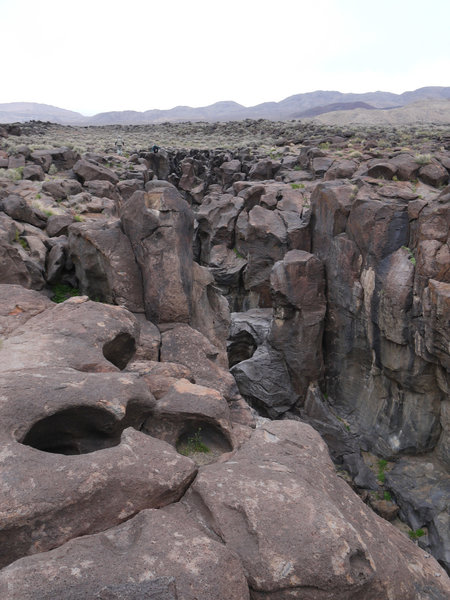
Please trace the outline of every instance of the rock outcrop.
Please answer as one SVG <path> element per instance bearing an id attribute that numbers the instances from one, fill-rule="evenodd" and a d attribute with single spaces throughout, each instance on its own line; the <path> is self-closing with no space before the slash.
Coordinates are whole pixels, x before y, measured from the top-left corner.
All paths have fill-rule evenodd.
<path id="1" fill-rule="evenodd" d="M 0 249 L 0 596 L 6 600 L 63 598 L 264 599 L 444 600 L 450 596 L 449 569 L 450 310 L 449 187 L 450 160 L 444 136 L 414 154 L 404 148 L 376 150 L 377 136 L 349 146 L 350 134 L 298 126 L 296 136 L 288 126 L 279 130 L 277 150 L 132 150 L 129 157 L 98 152 L 81 155 L 64 148 L 32 152 L 25 143 L 8 152 L 0 150 Z"/>

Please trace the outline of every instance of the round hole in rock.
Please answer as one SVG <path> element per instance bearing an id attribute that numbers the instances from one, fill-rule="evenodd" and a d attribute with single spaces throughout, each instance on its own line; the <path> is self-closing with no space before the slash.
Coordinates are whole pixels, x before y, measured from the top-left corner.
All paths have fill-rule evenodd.
<path id="1" fill-rule="evenodd" d="M 45 452 L 69 455 L 79 455 L 114 446 L 119 444 L 122 429 L 113 415 L 105 410 L 92 407 L 81 406 L 60 411 L 35 423 L 30 429 L 22 441 L 23 444 Z"/>
<path id="2" fill-rule="evenodd" d="M 196 420 L 186 423 L 175 445 L 179 453 L 192 458 L 199 464 L 205 464 L 215 461 L 221 454 L 232 451 L 232 445 L 222 431 L 209 423 Z"/>
<path id="3" fill-rule="evenodd" d="M 103 354 L 106 359 L 121 370 L 125 368 L 135 353 L 136 349 L 136 343 L 134 338 L 130 334 L 123 332 L 118 334 L 115 338 L 105 343 L 103 347 Z"/>
<path id="4" fill-rule="evenodd" d="M 230 368 L 239 363 L 252 357 L 257 348 L 257 345 L 254 339 L 247 331 L 243 330 L 234 336 L 230 341 L 227 348 L 229 367 Z"/>

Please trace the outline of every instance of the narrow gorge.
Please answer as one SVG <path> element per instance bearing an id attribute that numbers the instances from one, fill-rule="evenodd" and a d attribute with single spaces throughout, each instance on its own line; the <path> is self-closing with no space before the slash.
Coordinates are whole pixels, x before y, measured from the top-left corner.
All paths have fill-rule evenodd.
<path id="1" fill-rule="evenodd" d="M 406 128 L 355 130 L 294 122 L 271 124 L 272 145 L 264 145 L 266 121 L 260 120 L 225 125 L 248 142 L 189 147 L 190 124 L 180 124 L 178 146 L 157 140 L 158 127 L 71 128 L 36 122 L 0 126 L 0 599 L 5 600 L 130 600 L 141 598 L 164 600 L 446 600 L 450 594 L 450 184 L 450 133 L 446 127 L 424 133 Z M 51 136 L 90 136 L 87 148 L 51 145 Z M 111 135 L 118 133 L 125 139 L 125 153 L 115 153 Z M 215 136 L 223 125 L 210 124 L 204 129 Z M 140 144 L 131 136 L 138 133 L 147 142 Z"/>

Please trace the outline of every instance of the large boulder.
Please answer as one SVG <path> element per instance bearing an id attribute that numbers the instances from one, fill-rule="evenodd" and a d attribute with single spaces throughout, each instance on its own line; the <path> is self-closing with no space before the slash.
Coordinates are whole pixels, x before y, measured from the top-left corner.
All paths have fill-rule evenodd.
<path id="1" fill-rule="evenodd" d="M 123 308 L 89 301 L 87 297 L 72 297 L 61 304 L 56 304 L 30 318 L 26 323 L 14 330 L 12 335 L 5 340 L 0 347 L 0 372 L 37 368 L 44 369 L 57 366 L 67 366 L 83 372 L 116 372 L 123 369 L 133 357 L 139 335 L 139 325 L 133 315 Z"/>
<path id="2" fill-rule="evenodd" d="M 204 466 L 183 500 L 205 529 L 218 536 L 242 561 L 253 599 L 265 598 L 315 600 L 327 598 L 341 600 L 377 600 L 390 597 L 405 600 L 430 599 L 446 599 L 450 591 L 450 582 L 434 559 L 425 557 L 423 551 L 386 521 L 377 516 L 355 495 L 344 481 L 336 475 L 324 442 L 316 432 L 307 425 L 292 421 L 266 422 L 227 462 Z"/>
<path id="3" fill-rule="evenodd" d="M 18 250 L 10 244 L 0 240 L 0 284 L 17 284 L 27 288 L 32 287 L 32 278 L 29 271 L 26 266 L 21 257 Z"/>
<path id="4" fill-rule="evenodd" d="M 242 566 L 238 558 L 218 540 L 213 539 L 199 528 L 189 515 L 180 509 L 146 510 L 124 523 L 105 532 L 76 539 L 55 550 L 21 560 L 0 572 L 0 595 L 5 600 L 46 600 L 53 598 L 76 600 L 83 598 L 93 598 L 113 600 L 135 600 L 139 598 L 153 600 L 224 600 L 249 600 L 249 592 Z"/>
<path id="5" fill-rule="evenodd" d="M 310 253 L 299 250 L 292 250 L 287 253 L 282 260 L 277 262 L 273 268 L 270 277 L 274 308 L 274 315 L 268 340 L 271 346 L 281 353 L 289 370 L 293 388 L 302 400 L 305 397 L 309 384 L 320 379 L 323 373 L 322 340 L 326 308 L 324 267 L 320 259 Z"/>
<path id="6" fill-rule="evenodd" d="M 220 350 L 212 344 L 204 335 L 187 325 L 180 324 L 162 332 L 160 359 L 164 362 L 173 362 L 181 364 L 189 368 L 194 376 L 195 383 L 218 390 L 228 401 L 238 400 L 238 391 L 234 379 L 227 369 L 222 366 L 220 358 L 222 354 Z"/>
<path id="7" fill-rule="evenodd" d="M 93 180 L 108 181 L 113 184 L 117 184 L 119 182 L 119 178 L 114 171 L 92 160 L 81 159 L 73 165 L 73 170 L 80 182 L 83 184 Z"/>
<path id="8" fill-rule="evenodd" d="M 143 293 L 141 275 L 128 237 L 123 233 L 118 219 L 111 220 L 73 224 L 70 228 L 68 241 L 70 257 L 74 265 L 81 292 L 98 301 L 120 305 L 133 312 L 144 312 Z"/>
<path id="9" fill-rule="evenodd" d="M 83 373 L 67 368 L 49 367 L 44 372 L 40 369 L 4 372 L 0 376 L 2 393 L 0 405 L 1 421 L 0 436 L 2 448 L 1 509 L 1 562 L 3 566 L 22 556 L 48 550 L 78 536 L 106 529 L 128 518 L 144 508 L 158 507 L 176 500 L 182 495 L 195 473 L 193 462 L 175 452 L 170 446 L 136 430 L 153 410 L 154 400 L 143 382 L 135 374 L 105 373 Z"/>
<path id="10" fill-rule="evenodd" d="M 123 204 L 121 216 L 122 227 L 129 239 L 141 272 L 143 286 L 145 311 L 147 318 L 155 323 L 168 322 L 189 322 L 192 308 L 193 264 L 192 252 L 193 214 L 187 202 L 183 200 L 175 187 L 165 182 L 153 182 L 146 192 L 137 191 Z"/>
<path id="11" fill-rule="evenodd" d="M 34 226 L 42 229 L 45 228 L 47 220 L 47 216 L 40 210 L 32 206 L 21 196 L 17 194 L 11 194 L 0 202 L 0 210 L 2 210 L 13 219 L 34 225 Z"/>

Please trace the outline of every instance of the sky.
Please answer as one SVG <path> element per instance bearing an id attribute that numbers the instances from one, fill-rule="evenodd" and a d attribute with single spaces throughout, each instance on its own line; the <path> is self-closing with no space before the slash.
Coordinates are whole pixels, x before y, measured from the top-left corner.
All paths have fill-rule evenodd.
<path id="1" fill-rule="evenodd" d="M 169 109 L 179 105 L 198 107 L 229 100 L 248 106 L 268 101 L 279 101 L 291 95 L 318 90 L 334 90 L 359 93 L 379 90 L 400 93 L 426 86 L 450 86 L 450 2 L 446 0 L 226 0 L 218 2 L 213 0 L 106 0 L 0 0 L 1 47 L 0 102 L 35 102 L 49 104 L 88 115 L 115 110 Z"/>

